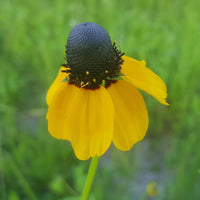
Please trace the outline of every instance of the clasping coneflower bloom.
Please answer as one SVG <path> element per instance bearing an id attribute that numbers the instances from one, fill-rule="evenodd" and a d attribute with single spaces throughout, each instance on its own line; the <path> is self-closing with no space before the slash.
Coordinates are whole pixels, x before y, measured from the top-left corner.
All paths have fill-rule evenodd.
<path id="1" fill-rule="evenodd" d="M 132 58 L 125 56 L 117 47 L 115 42 L 112 44 L 109 36 L 105 29 L 97 24 L 89 22 L 79 24 L 73 28 L 68 37 L 66 48 L 66 63 L 62 65 L 56 78 L 49 90 L 47 96 L 48 111 L 47 115 L 48 125 L 48 129 L 51 135 L 56 138 L 70 141 L 77 157 L 81 160 L 86 160 L 92 157 L 103 155 L 108 149 L 112 142 L 119 149 L 125 151 L 130 150 L 134 144 L 143 139 L 147 131 L 149 122 L 147 109 L 143 98 L 138 89 L 140 89 L 150 94 L 161 103 L 166 105 L 167 91 L 165 84 L 156 74 L 146 67 L 145 61 L 138 61 Z"/>

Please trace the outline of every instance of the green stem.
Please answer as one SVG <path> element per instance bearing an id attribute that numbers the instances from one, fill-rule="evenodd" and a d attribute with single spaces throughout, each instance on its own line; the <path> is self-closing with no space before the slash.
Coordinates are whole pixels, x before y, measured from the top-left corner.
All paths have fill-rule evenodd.
<path id="1" fill-rule="evenodd" d="M 91 187 L 95 174 L 98 163 L 99 158 L 100 157 L 96 156 L 93 158 L 92 159 L 88 173 L 87 179 L 85 183 L 83 191 L 82 190 L 81 200 L 87 200 L 88 196 L 90 192 Z"/>

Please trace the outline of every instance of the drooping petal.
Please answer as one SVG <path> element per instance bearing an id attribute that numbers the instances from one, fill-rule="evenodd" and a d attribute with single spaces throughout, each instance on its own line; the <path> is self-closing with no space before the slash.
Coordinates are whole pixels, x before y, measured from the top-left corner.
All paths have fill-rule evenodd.
<path id="1" fill-rule="evenodd" d="M 123 56 L 124 63 L 123 64 L 122 69 L 122 73 L 126 74 L 125 75 L 125 79 L 130 81 L 138 88 L 142 90 L 143 90 L 151 95 L 155 98 L 161 103 L 166 105 L 170 105 L 166 102 L 167 94 L 167 89 L 165 84 L 160 77 L 153 72 L 145 66 L 145 61 L 138 61 L 132 58 L 125 56 Z"/>
<path id="2" fill-rule="evenodd" d="M 114 129 L 113 142 L 118 149 L 126 151 L 126 150 L 130 150 L 135 143 L 143 139 L 145 135 L 148 128 L 149 119 L 148 118 L 148 114 L 145 103 L 143 98 L 135 86 L 128 82 L 122 80 L 118 80 L 115 84 L 111 85 L 108 89 L 108 91 L 112 98 L 114 106 L 115 112 L 115 118 Z"/>
<path id="3" fill-rule="evenodd" d="M 66 82 L 62 82 L 65 78 L 66 77 L 66 73 L 61 72 L 61 70 L 65 70 L 65 68 L 63 67 L 61 67 L 56 78 L 51 86 L 48 91 L 46 99 L 47 103 L 47 105 L 50 105 L 52 98 L 58 93 L 60 93 L 60 90 L 64 89 L 66 86 Z"/>
<path id="4" fill-rule="evenodd" d="M 59 72 L 59 73 L 53 84 L 51 86 L 47 94 L 47 102 L 49 109 L 48 107 L 48 112 L 46 117 L 48 121 L 48 129 L 50 134 L 54 137 L 58 139 L 62 139 L 69 140 L 69 133 L 67 125 L 68 115 L 68 107 L 70 106 L 69 101 L 72 97 L 76 91 L 77 88 L 75 86 L 71 85 L 66 82 L 61 81 L 65 78 L 65 74 L 61 72 Z"/>
<path id="5" fill-rule="evenodd" d="M 77 157 L 82 160 L 86 160 L 96 155 L 99 156 L 103 155 L 110 146 L 113 134 L 114 113 L 113 104 L 108 92 L 105 88 L 101 87 L 100 89 L 95 90 L 91 90 L 80 88 L 70 101 L 69 114 L 69 118 L 68 123 L 70 134 L 70 140 L 72 144 L 74 150 Z"/>

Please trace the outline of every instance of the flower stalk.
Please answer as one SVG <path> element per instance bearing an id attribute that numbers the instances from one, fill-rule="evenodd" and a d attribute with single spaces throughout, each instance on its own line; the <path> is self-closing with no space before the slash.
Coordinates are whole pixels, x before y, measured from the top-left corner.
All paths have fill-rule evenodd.
<path id="1" fill-rule="evenodd" d="M 81 199 L 82 200 L 87 200 L 88 197 L 90 192 L 91 186 L 92 185 L 95 174 L 97 167 L 99 159 L 99 158 L 100 157 L 96 156 L 92 158 L 88 173 L 86 181 L 82 192 Z"/>

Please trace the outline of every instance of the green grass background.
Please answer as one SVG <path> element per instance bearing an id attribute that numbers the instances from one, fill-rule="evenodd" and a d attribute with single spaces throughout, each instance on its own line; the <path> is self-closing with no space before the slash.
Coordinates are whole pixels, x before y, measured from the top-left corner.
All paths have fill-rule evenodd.
<path id="1" fill-rule="evenodd" d="M 158 1 L 152 0 L 115 1 L 111 0 L 72 0 L 45 0 L 41 1 L 25 0 L 0 0 L 0 200 L 74 200 L 79 196 L 84 183 L 89 163 L 77 160 L 69 143 L 52 138 L 48 133 L 45 115 L 47 108 L 45 101 L 46 93 L 63 61 L 65 46 L 70 30 L 79 23 L 89 21 L 102 25 L 110 34 L 112 41 L 117 40 L 119 46 L 128 56 L 147 61 L 147 66 L 159 75 L 165 82 L 168 88 L 168 97 L 169 107 L 162 106 L 151 97 L 143 93 L 148 107 L 150 118 L 150 126 L 145 140 L 136 145 L 130 152 L 121 152 L 113 147 L 101 158 L 98 170 L 90 198 L 92 200 L 119 200 L 138 199 L 143 198 L 148 181 L 158 181 L 158 196 L 150 199 L 173 200 L 195 200 L 200 199 L 200 95 L 200 16 L 199 12 L 200 4 L 198 0 L 162 0 Z M 151 178 L 152 172 L 155 176 Z"/>

